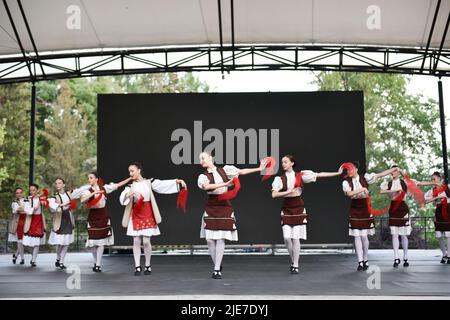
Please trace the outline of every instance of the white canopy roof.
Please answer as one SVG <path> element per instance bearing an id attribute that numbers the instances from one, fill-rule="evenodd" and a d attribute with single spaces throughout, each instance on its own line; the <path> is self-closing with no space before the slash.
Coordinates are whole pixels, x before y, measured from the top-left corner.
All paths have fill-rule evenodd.
<path id="1" fill-rule="evenodd" d="M 220 43 L 218 1 L 214 0 L 21 0 L 22 6 L 38 51 L 42 52 L 72 50 L 191 45 L 216 45 Z M 380 47 L 395 47 L 426 48 L 438 0 L 271 0 L 234 0 L 234 26 L 235 44 L 325 44 L 366 45 Z M 0 56 L 22 53 L 4 6 L 0 11 Z M 17 0 L 6 0 L 25 50 L 33 55 L 34 51 Z M 442 40 L 446 23 L 450 10 L 450 0 L 442 0 L 429 47 L 438 49 Z M 232 43 L 231 0 L 221 0 L 223 41 L 225 45 Z M 450 38 L 447 34 L 443 49 L 450 49 Z M 76 25 L 78 8 L 80 13 L 80 29 Z"/>

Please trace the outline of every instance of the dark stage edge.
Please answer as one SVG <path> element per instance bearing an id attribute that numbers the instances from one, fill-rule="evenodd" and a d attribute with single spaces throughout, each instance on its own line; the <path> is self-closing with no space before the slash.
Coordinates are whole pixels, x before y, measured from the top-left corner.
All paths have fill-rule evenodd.
<path id="1" fill-rule="evenodd" d="M 76 265 L 81 269 L 81 289 L 67 289 L 66 284 L 69 274 L 54 267 L 55 254 L 43 254 L 38 257 L 38 266 L 34 268 L 29 267 L 30 255 L 26 255 L 26 262 L 25 266 L 13 265 L 9 254 L 0 256 L 0 299 L 19 298 L 108 299 L 282 299 L 367 299 L 438 298 L 448 299 L 450 295 L 450 265 L 440 265 L 440 250 L 410 250 L 410 268 L 405 268 L 401 265 L 397 270 L 392 267 L 393 259 L 391 250 L 372 250 L 370 254 L 370 263 L 381 268 L 381 289 L 368 289 L 367 280 L 372 274 L 356 271 L 356 261 L 354 254 L 305 254 L 301 256 L 300 275 L 290 275 L 288 257 L 284 255 L 271 256 L 225 255 L 223 265 L 223 280 L 211 279 L 212 268 L 209 256 L 201 255 L 186 256 L 160 255 L 153 256 L 152 263 L 153 275 L 134 277 L 134 265 L 132 256 L 126 255 L 104 256 L 103 274 L 92 273 L 92 256 L 88 253 L 68 253 L 65 266 Z"/>

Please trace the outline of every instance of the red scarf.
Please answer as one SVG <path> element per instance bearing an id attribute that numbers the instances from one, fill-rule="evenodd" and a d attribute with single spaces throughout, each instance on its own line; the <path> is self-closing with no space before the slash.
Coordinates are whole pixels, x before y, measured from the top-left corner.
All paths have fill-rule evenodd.
<path id="1" fill-rule="evenodd" d="M 44 188 L 39 198 L 40 203 L 43 204 L 45 209 L 47 209 L 49 207 L 49 203 L 48 198 L 49 192 L 47 188 Z"/>
<path id="2" fill-rule="evenodd" d="M 230 191 L 228 191 L 224 193 L 219 195 L 218 198 L 219 201 L 223 201 L 230 200 L 234 199 L 237 195 L 241 187 L 239 179 L 236 177 L 234 178 L 233 179 L 234 189 Z"/>
<path id="3" fill-rule="evenodd" d="M 98 204 L 101 199 L 104 195 L 104 192 L 100 192 L 99 195 L 90 201 L 88 201 L 88 202 L 85 206 L 86 209 L 89 209 Z M 98 185 L 100 189 L 100 190 L 104 190 L 104 183 L 102 179 L 100 178 L 98 181 Z M 75 204 L 76 206 L 76 201 Z M 72 206 L 72 203 L 71 204 Z"/>
<path id="4" fill-rule="evenodd" d="M 304 172 L 299 172 L 296 176 L 295 182 L 294 184 L 294 188 L 303 187 L 303 183 L 302 178 L 304 174 L 302 173 Z"/>
<path id="5" fill-rule="evenodd" d="M 186 188 L 182 188 L 179 193 L 177 199 L 177 208 L 180 208 L 184 211 L 182 212 L 186 212 L 186 207 L 188 195 L 188 193 L 187 186 Z"/>
<path id="6" fill-rule="evenodd" d="M 444 220 L 449 221 L 447 211 L 448 200 L 447 197 L 441 199 L 442 208 L 441 210 Z M 440 193 L 444 192 L 448 189 L 447 186 L 448 185 L 442 185 L 441 187 L 437 187 L 433 189 L 433 197 L 437 197 L 439 194 Z"/>
<path id="7" fill-rule="evenodd" d="M 267 157 L 264 159 L 262 160 L 267 160 L 267 162 L 265 170 L 266 170 L 266 174 L 262 176 L 262 181 L 264 181 L 270 178 L 274 173 L 274 169 L 276 165 L 276 162 L 275 158 L 271 157 Z"/>

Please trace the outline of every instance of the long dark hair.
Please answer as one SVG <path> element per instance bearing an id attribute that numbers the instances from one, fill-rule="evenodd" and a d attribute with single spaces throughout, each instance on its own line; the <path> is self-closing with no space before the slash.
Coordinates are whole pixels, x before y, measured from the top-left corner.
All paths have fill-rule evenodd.
<path id="1" fill-rule="evenodd" d="M 293 166 L 294 169 L 296 166 L 296 160 L 294 156 L 289 154 L 282 156 L 285 157 L 289 159 L 290 161 L 294 163 Z"/>

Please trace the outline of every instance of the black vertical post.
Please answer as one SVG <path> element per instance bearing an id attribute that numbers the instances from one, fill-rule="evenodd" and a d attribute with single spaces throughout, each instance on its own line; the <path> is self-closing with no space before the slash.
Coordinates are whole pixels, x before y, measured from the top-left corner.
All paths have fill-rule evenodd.
<path id="1" fill-rule="evenodd" d="M 32 83 L 31 92 L 31 99 L 30 122 L 30 143 L 29 166 L 29 182 L 30 184 L 34 182 L 35 170 L 35 138 L 36 116 L 36 87 L 34 82 Z"/>
<path id="2" fill-rule="evenodd" d="M 444 172 L 445 182 L 447 185 L 449 180 L 448 171 L 448 160 L 447 147 L 446 140 L 445 121 L 446 121 L 444 109 L 443 92 L 441 79 L 440 78 L 438 82 L 439 100 L 440 119 L 441 129 L 442 148 L 443 162 L 443 166 Z"/>

